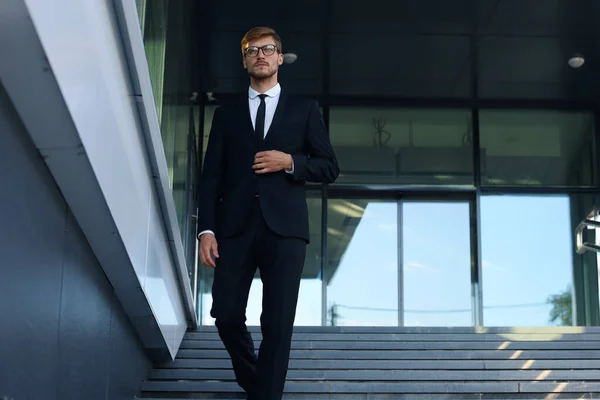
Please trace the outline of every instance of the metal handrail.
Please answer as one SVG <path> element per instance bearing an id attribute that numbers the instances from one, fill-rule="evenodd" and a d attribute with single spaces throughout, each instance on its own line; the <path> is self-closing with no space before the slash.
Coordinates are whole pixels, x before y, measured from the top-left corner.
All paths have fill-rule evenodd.
<path id="1" fill-rule="evenodd" d="M 586 228 L 591 227 L 596 228 L 600 228 L 600 221 L 597 220 L 600 213 L 599 212 L 598 208 L 594 207 L 585 219 L 579 223 L 576 229 L 576 250 L 578 254 L 584 254 L 587 250 L 592 251 L 600 253 L 600 245 L 594 244 L 595 243 L 584 242 L 583 237 L 583 232 Z"/>

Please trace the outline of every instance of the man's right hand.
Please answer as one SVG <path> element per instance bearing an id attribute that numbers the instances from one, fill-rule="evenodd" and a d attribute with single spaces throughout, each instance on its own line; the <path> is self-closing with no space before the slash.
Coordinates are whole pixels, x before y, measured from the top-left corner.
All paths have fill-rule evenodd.
<path id="1" fill-rule="evenodd" d="M 214 268 L 217 266 L 213 258 L 219 258 L 218 249 L 218 245 L 216 239 L 213 234 L 209 233 L 205 233 L 200 236 L 200 243 L 199 254 L 201 263 L 205 265 Z"/>

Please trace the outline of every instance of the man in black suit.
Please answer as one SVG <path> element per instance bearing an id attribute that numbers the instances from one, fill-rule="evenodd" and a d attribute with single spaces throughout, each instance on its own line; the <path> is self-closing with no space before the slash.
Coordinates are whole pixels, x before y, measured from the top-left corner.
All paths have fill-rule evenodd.
<path id="1" fill-rule="evenodd" d="M 305 189 L 305 181 L 332 183 L 337 177 L 340 170 L 316 101 L 289 94 L 278 85 L 278 68 L 283 62 L 281 39 L 272 28 L 259 27 L 249 30 L 242 40 L 243 65 L 250 77 L 250 88 L 239 101 L 219 107 L 215 112 L 199 188 L 199 216 L 198 223 L 200 246 L 199 255 L 202 263 L 215 269 L 212 291 L 213 301 L 211 312 L 221 338 L 230 355 L 238 384 L 247 392 L 249 400 L 281 400 L 288 366 L 291 340 L 300 283 L 309 231 Z M 263 286 L 263 307 L 260 321 L 263 338 L 257 358 L 252 340 L 245 323 L 249 289 L 258 266 Z"/>

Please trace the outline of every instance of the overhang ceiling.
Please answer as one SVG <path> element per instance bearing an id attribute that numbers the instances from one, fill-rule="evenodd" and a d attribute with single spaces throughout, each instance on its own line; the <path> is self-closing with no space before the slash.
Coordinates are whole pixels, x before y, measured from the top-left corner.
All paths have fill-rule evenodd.
<path id="1" fill-rule="evenodd" d="M 291 2 L 264 0 L 259 4 L 245 1 L 206 1 L 201 21 L 200 53 L 202 61 L 202 91 L 227 94 L 243 90 L 247 85 L 247 78 L 241 64 L 240 39 L 249 28 L 259 25 L 273 26 L 282 37 L 284 51 L 298 54 L 296 63 L 281 67 L 280 82 L 294 92 L 317 96 L 429 98 L 453 98 L 563 100 L 597 101 L 600 75 L 596 72 L 600 58 L 600 2 L 591 0 L 373 0 L 368 2 L 353 0 L 298 0 Z M 566 60 L 575 53 L 582 53 L 586 59 L 585 65 L 577 70 L 569 67 Z"/>

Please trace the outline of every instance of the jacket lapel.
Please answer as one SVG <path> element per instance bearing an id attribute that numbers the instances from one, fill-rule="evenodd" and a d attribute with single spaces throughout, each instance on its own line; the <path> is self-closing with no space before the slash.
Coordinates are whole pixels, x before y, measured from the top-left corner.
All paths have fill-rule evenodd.
<path id="1" fill-rule="evenodd" d="M 239 104 L 239 114 L 241 118 L 239 119 L 242 129 L 242 136 L 247 140 L 249 145 L 255 148 L 254 137 L 254 129 L 252 123 L 248 98 L 247 93 L 245 96 L 241 96 Z"/>

